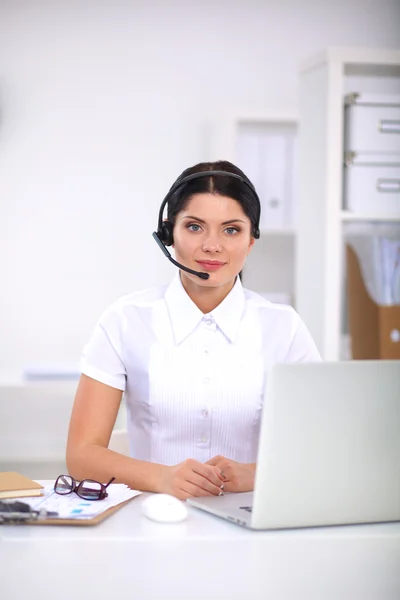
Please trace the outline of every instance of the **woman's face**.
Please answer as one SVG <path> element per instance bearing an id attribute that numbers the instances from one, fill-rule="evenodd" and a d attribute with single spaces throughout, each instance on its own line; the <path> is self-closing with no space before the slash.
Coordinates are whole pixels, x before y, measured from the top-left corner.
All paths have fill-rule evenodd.
<path id="1" fill-rule="evenodd" d="M 177 213 L 173 234 L 175 255 L 177 261 L 194 270 L 208 273 L 209 277 L 206 281 L 194 275 L 182 272 L 182 276 L 201 286 L 212 287 L 231 283 L 242 269 L 246 259 L 255 241 L 251 233 L 251 221 L 245 214 L 239 202 L 229 197 L 208 193 L 200 193 L 192 196 L 184 210 Z"/>

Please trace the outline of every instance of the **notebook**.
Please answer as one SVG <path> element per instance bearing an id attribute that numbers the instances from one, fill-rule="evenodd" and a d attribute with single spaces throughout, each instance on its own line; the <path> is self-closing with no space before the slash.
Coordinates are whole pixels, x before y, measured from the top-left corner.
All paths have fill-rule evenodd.
<path id="1" fill-rule="evenodd" d="M 35 496 L 39 496 L 42 494 L 43 486 L 16 472 L 0 472 L 0 498 L 15 498 Z"/>
<path id="2" fill-rule="evenodd" d="M 190 498 L 187 502 L 200 509 L 252 529 L 271 529 L 400 521 L 400 361 L 365 360 L 330 363 L 300 363 L 276 365 L 269 372 L 265 393 L 254 492 L 234 493 L 217 496 Z"/>

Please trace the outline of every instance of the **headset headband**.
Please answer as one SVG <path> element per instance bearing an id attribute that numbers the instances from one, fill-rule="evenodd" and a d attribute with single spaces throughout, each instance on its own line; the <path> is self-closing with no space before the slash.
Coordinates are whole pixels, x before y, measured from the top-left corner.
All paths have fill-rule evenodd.
<path id="1" fill-rule="evenodd" d="M 254 230 L 254 236 L 257 240 L 260 236 L 259 226 L 261 207 L 260 201 L 257 193 L 252 183 L 239 175 L 228 171 L 216 170 L 208 170 L 206 171 L 201 171 L 194 173 L 188 175 L 181 180 L 174 183 L 165 197 L 160 206 L 158 222 L 158 232 L 162 233 L 163 225 L 163 217 L 165 206 L 174 192 L 189 181 L 202 177 L 220 175 L 235 178 L 245 184 L 251 191 L 257 201 L 259 210 L 258 211 L 257 221 Z"/>

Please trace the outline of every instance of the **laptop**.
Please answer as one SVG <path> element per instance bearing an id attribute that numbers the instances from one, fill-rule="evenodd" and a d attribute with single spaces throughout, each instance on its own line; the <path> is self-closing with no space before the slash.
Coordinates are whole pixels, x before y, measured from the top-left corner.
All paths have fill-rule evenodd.
<path id="1" fill-rule="evenodd" d="M 396 521 L 400 521 L 400 361 L 367 360 L 330 363 L 293 363 L 274 366 L 268 374 L 261 425 L 254 492 L 233 493 L 216 496 L 192 498 L 188 500 L 191 505 L 245 527 L 261 530 Z"/>

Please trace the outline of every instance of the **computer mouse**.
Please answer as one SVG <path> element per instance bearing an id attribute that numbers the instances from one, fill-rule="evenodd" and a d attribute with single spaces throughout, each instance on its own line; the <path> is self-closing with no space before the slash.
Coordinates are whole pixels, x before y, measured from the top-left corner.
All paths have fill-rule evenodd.
<path id="1" fill-rule="evenodd" d="M 159 493 L 158 494 L 154 494 L 143 500 L 142 505 L 142 511 L 145 516 L 153 521 L 163 523 L 173 523 L 180 522 L 186 519 L 188 514 L 188 510 L 183 502 L 171 495 Z"/>

